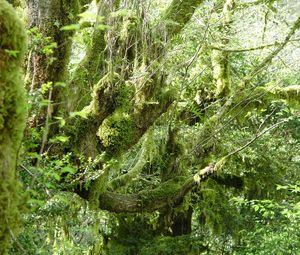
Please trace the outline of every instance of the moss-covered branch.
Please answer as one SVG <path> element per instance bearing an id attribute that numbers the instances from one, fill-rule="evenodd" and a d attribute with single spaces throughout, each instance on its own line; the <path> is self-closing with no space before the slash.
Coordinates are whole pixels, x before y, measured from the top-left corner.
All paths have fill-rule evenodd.
<path id="1" fill-rule="evenodd" d="M 225 51 L 214 48 L 213 47 L 211 56 L 213 71 L 213 76 L 215 80 L 216 84 L 216 97 L 222 97 L 229 94 L 231 85 L 229 84 L 231 83 L 230 72 L 229 53 Z M 227 0 L 224 5 L 222 13 L 223 15 L 222 21 L 222 25 L 219 30 L 222 35 L 221 42 L 222 42 L 222 46 L 226 46 L 229 42 L 228 36 L 230 33 L 230 25 L 232 21 L 232 15 L 234 11 L 235 0 Z"/>
<path id="2" fill-rule="evenodd" d="M 4 0 L 0 0 L 0 179 L 1 177 L 0 186 L 0 254 L 5 254 L 10 242 L 10 235 L 18 228 L 19 218 L 20 192 L 15 170 L 16 170 L 17 155 L 19 150 L 25 124 L 26 108 L 25 97 L 25 93 L 22 82 L 21 70 L 21 66 L 26 46 L 26 37 L 22 22 L 18 19 L 13 7 Z"/>
<path id="3" fill-rule="evenodd" d="M 191 18 L 195 11 L 197 7 L 201 4 L 202 4 L 203 0 L 184 0 L 186 1 L 178 0 L 173 0 L 169 7 L 167 9 L 163 17 L 164 22 L 166 22 L 166 25 L 168 36 L 173 36 L 179 33 L 184 27 Z"/>
<path id="4" fill-rule="evenodd" d="M 107 44 L 105 37 L 106 33 L 106 30 L 97 28 L 100 24 L 98 19 L 94 25 L 93 32 L 90 44 L 87 49 L 84 57 L 70 78 L 69 84 L 64 92 L 64 95 L 66 103 L 66 107 L 65 111 L 70 112 L 81 110 L 85 106 L 86 106 L 91 98 L 90 95 L 90 88 L 99 82 L 100 77 L 104 75 L 105 61 L 105 51 Z M 97 6 L 98 9 L 97 12 L 98 17 L 104 17 L 104 23 L 108 23 L 108 17 L 113 8 L 112 7 L 112 1 L 100 1 Z"/>
<path id="5" fill-rule="evenodd" d="M 152 212 L 163 208 L 169 206 L 175 207 L 181 204 L 184 198 L 188 192 L 205 180 L 219 169 L 213 165 L 209 165 L 203 169 L 193 176 L 186 180 L 181 180 L 180 178 L 169 180 L 163 183 L 158 187 L 154 189 L 150 190 L 144 190 L 136 194 L 123 194 L 111 192 L 105 192 L 100 194 L 99 201 L 99 205 L 101 209 L 109 211 L 118 213 L 127 212 L 133 213 L 140 212 Z"/>

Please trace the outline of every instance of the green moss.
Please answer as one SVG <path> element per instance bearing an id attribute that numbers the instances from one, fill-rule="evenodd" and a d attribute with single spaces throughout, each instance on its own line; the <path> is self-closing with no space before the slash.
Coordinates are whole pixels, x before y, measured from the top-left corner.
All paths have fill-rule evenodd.
<path id="1" fill-rule="evenodd" d="M 134 136 L 134 122 L 131 115 L 119 109 L 119 110 L 115 111 L 112 115 L 105 119 L 99 129 L 97 134 L 99 137 L 103 145 L 109 153 L 115 153 L 117 154 L 127 148 L 128 144 L 130 144 Z"/>
<path id="2" fill-rule="evenodd" d="M 160 201 L 165 202 L 164 199 L 168 198 L 170 202 L 170 206 L 173 201 L 174 196 L 178 195 L 178 192 L 182 189 L 182 185 L 185 179 L 185 177 L 181 176 L 176 176 L 178 177 L 169 180 L 165 182 L 156 188 L 151 190 L 145 190 L 140 192 L 139 194 L 142 201 L 142 204 L 147 207 L 147 205 L 151 204 L 154 201 Z"/>
<path id="3" fill-rule="evenodd" d="M 90 105 L 90 110 L 92 114 L 97 115 L 102 115 L 106 112 L 111 112 L 117 108 L 129 108 L 130 104 L 135 92 L 134 86 L 129 82 L 123 81 L 119 74 L 113 72 L 109 72 L 95 85 L 92 96 L 92 101 Z"/>
<path id="4" fill-rule="evenodd" d="M 24 97 L 24 89 L 21 80 L 21 63 L 26 47 L 26 38 L 25 31 L 14 10 L 10 4 L 3 0 L 0 0 L 0 92 L 0 174 L 1 178 L 0 187 L 0 254 L 5 254 L 10 242 L 10 231 L 15 232 L 18 226 L 19 218 L 19 187 L 15 171 L 18 152 L 23 133 L 25 122 L 26 109 Z"/>
<path id="5" fill-rule="evenodd" d="M 213 76 L 215 80 L 216 84 L 216 88 L 215 95 L 218 97 L 223 97 L 224 95 L 228 95 L 230 91 L 230 81 L 229 70 L 228 57 L 228 53 L 223 51 L 215 50 L 213 50 L 211 56 L 212 63 L 213 69 Z"/>
<path id="6" fill-rule="evenodd" d="M 135 90 L 134 85 L 129 82 L 124 82 L 124 83 L 115 88 L 114 94 L 115 96 L 115 105 L 116 107 L 129 108 L 131 105 L 131 101 L 134 96 L 135 92 Z"/>
<path id="7" fill-rule="evenodd" d="M 203 1 L 201 0 L 188 0 L 184 1 L 180 0 L 174 0 L 170 5 L 165 14 L 165 15 L 164 19 L 166 23 L 166 27 L 169 35 L 172 35 L 180 32 L 188 21 L 189 21 L 195 10 Z"/>

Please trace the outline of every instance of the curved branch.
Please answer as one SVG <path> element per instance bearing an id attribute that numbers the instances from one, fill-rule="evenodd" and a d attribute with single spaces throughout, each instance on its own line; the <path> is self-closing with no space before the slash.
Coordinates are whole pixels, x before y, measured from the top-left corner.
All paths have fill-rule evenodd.
<path id="1" fill-rule="evenodd" d="M 219 169 L 219 168 L 212 164 L 197 172 L 198 173 L 188 179 L 184 182 L 180 182 L 180 180 L 170 180 L 163 183 L 158 187 L 154 189 L 150 190 L 146 190 L 142 191 L 137 194 L 123 194 L 111 192 L 105 192 L 99 195 L 99 203 L 100 209 L 106 210 L 111 212 L 122 213 L 127 212 L 131 213 L 144 212 L 152 212 L 163 208 L 168 206 L 172 206 L 174 207 L 180 205 L 187 193 L 193 189 L 196 186 L 207 179 Z"/>

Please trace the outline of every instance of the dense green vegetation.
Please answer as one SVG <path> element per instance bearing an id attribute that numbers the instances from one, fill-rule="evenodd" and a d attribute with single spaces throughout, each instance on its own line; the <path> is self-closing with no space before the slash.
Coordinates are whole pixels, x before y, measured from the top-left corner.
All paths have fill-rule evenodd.
<path id="1" fill-rule="evenodd" d="M 80 254 L 112 255 L 283 254 L 300 254 L 300 248 L 300 83 L 300 6 L 297 0 L 184 0 L 117 0 L 59 0 L 28 0 L 12 1 L 0 0 L 0 254 Z"/>

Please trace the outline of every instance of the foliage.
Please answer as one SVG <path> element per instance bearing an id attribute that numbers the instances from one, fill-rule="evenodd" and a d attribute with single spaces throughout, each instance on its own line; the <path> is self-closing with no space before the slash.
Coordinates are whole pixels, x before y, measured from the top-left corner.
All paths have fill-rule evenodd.
<path id="1" fill-rule="evenodd" d="M 30 107 L 18 168 L 26 199 L 26 208 L 22 212 L 23 228 L 18 236 L 14 236 L 10 254 L 133 254 L 299 254 L 299 248 L 299 157 L 300 146 L 299 95 L 299 36 L 300 18 L 293 12 L 295 1 L 259 1 L 251 2 L 227 0 L 222 1 L 180 0 L 148 1 L 54 1 L 37 6 L 28 4 L 24 11 L 41 11 L 44 15 L 26 17 L 31 27 L 28 31 L 30 42 L 24 67 Z M 22 49 L 18 47 L 6 47 L 0 54 L 0 68 L 19 59 Z M 214 170 L 205 172 L 200 182 L 199 176 L 207 167 Z M 6 62 L 1 61 L 2 54 Z"/>

